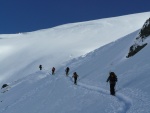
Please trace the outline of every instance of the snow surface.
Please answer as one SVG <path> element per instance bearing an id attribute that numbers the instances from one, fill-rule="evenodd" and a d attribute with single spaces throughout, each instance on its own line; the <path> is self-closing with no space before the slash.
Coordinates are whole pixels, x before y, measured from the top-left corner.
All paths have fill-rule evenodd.
<path id="1" fill-rule="evenodd" d="M 139 30 L 147 19 L 149 18 L 150 12 L 136 14 L 98 20 L 64 25 L 53 28 L 27 33 L 11 34 L 9 35 L 5 34 L 0 36 L 0 84 L 8 83 L 10 87 L 7 89 L 1 89 L 0 98 L 0 113 L 101 113 L 150 113 L 150 93 L 149 89 L 150 87 L 149 83 L 150 79 L 149 75 L 150 65 L 149 61 L 150 61 L 149 53 L 150 47 L 150 37 L 145 40 L 148 44 L 144 49 L 134 56 L 130 58 L 126 58 L 130 47 L 134 42 Z M 118 81 L 116 87 L 116 96 L 111 96 L 109 90 L 109 84 L 106 83 L 109 71 L 114 71 L 118 77 Z M 76 71 L 78 73 L 79 77 L 77 86 L 73 84 L 72 73 Z M 68 77 L 65 76 L 65 69 L 68 65 L 71 69 Z M 52 66 L 56 66 L 56 71 L 55 75 L 51 75 L 51 70 Z M 41 63 L 44 68 L 41 72 L 38 67 Z"/>

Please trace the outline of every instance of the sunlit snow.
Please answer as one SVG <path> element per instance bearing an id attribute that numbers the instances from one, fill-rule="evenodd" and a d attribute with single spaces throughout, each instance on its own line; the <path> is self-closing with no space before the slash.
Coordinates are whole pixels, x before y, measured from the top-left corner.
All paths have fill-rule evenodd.
<path id="1" fill-rule="evenodd" d="M 130 58 L 126 58 L 130 47 L 133 44 L 138 33 L 144 23 L 149 18 L 150 12 L 142 13 L 117 17 L 103 19 L 77 23 L 72 23 L 48 29 L 25 33 L 11 34 L 0 34 L 0 85 L 5 83 L 9 84 L 8 91 L 2 93 L 7 89 L 1 89 L 0 98 L 0 113 L 150 113 L 150 99 L 149 97 L 150 93 L 149 89 L 150 87 L 149 83 L 150 79 L 149 75 L 150 65 L 149 61 L 150 61 L 149 53 L 150 47 L 149 45 L 150 41 L 148 37 L 145 41 L 148 45 L 136 55 Z M 109 90 L 109 85 L 106 80 L 110 71 L 114 71 L 118 77 L 118 81 L 116 87 L 116 96 L 111 96 Z M 79 77 L 77 86 L 73 84 L 72 73 L 76 71 L 78 73 Z M 65 69 L 68 65 L 70 68 L 70 72 L 67 78 L 65 74 Z M 51 75 L 51 69 L 53 66 L 57 69 L 55 75 Z M 38 67 L 41 63 L 43 65 L 43 69 L 41 72 Z"/>

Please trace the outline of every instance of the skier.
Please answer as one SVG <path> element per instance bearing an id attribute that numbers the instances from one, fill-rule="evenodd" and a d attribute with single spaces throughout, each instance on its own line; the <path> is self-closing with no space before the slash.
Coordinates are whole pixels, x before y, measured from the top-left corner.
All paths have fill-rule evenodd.
<path id="1" fill-rule="evenodd" d="M 52 71 L 52 75 L 56 74 L 55 73 L 55 68 L 53 66 Z"/>
<path id="2" fill-rule="evenodd" d="M 42 70 L 42 65 L 39 65 L 40 70 Z"/>
<path id="3" fill-rule="evenodd" d="M 74 72 L 72 77 L 74 78 L 74 84 L 77 85 L 77 78 L 79 77 L 76 72 Z"/>
<path id="4" fill-rule="evenodd" d="M 108 73 L 110 74 L 106 82 L 108 82 L 109 80 L 110 86 L 110 94 L 115 96 L 115 86 L 117 81 L 117 77 L 115 73 L 113 72 Z"/>
<path id="5" fill-rule="evenodd" d="M 69 67 L 67 67 L 65 71 L 66 72 L 66 76 L 68 76 L 70 68 L 69 70 Z"/>

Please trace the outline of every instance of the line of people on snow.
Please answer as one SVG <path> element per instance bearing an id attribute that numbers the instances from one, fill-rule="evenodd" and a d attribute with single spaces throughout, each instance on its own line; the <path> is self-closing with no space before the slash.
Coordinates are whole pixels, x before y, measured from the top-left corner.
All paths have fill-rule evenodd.
<path id="1" fill-rule="evenodd" d="M 72 77 L 74 78 L 74 84 L 77 85 L 77 78 L 79 77 L 76 72 L 74 72 Z M 67 77 L 69 74 L 70 68 L 68 66 L 65 70 L 66 74 Z M 53 76 L 55 73 L 55 67 L 52 67 L 52 71 L 51 69 L 52 73 Z M 42 70 L 42 65 L 39 65 L 39 69 Z"/>
<path id="2" fill-rule="evenodd" d="M 52 70 L 52 75 L 56 74 L 55 73 L 55 67 L 53 67 Z M 40 71 L 41 69 L 42 71 L 42 67 L 43 68 L 41 64 L 39 66 Z"/>
<path id="3" fill-rule="evenodd" d="M 110 84 L 110 94 L 115 96 L 115 91 L 116 93 L 115 89 L 116 83 L 118 79 L 117 78 L 116 74 L 114 72 L 110 72 L 109 75 L 109 76 L 106 81 L 107 82 L 111 83 Z M 72 77 L 74 78 L 74 84 L 77 85 L 77 80 L 79 76 L 77 73 L 78 72 L 74 72 Z M 68 66 L 65 70 L 66 74 L 67 77 L 69 74 L 70 69 Z M 53 67 L 52 70 L 52 75 L 56 74 L 55 73 L 55 67 Z M 39 65 L 40 70 L 42 70 L 42 65 Z"/>

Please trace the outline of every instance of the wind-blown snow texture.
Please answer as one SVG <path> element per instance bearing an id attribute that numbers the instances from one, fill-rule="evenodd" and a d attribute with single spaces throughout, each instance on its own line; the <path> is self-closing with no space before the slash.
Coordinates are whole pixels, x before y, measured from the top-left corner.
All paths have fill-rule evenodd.
<path id="1" fill-rule="evenodd" d="M 149 44 L 133 57 L 127 59 L 126 57 L 130 46 L 134 43 L 136 37 L 145 21 L 149 18 L 150 13 L 149 12 L 143 13 L 112 18 L 98 20 L 80 23 L 69 24 L 45 30 L 42 30 L 29 33 L 24 33 L 9 35 L 0 35 L 0 84 L 8 83 L 10 86 L 6 92 L 4 93 L 0 93 L 0 113 L 101 113 L 150 113 L 150 99 L 149 97 L 150 93 L 149 89 L 150 87 L 149 83 L 150 79 L 149 75 L 150 65 L 149 61 L 150 61 L 149 53 L 150 47 L 150 36 L 145 40 L 143 40 Z M 109 90 L 109 84 L 106 83 L 109 71 L 113 71 L 118 75 L 118 80 L 116 88 L 117 92 L 115 97 L 110 95 Z M 73 84 L 72 73 L 76 71 L 79 76 L 78 84 L 77 86 Z M 68 65 L 71 69 L 68 77 L 65 76 L 65 69 Z M 56 71 L 55 75 L 51 75 L 51 70 L 52 66 L 56 66 Z M 40 63 L 44 66 L 44 70 L 40 71 L 38 67 Z M 1 89 L 2 92 L 6 89 Z"/>

